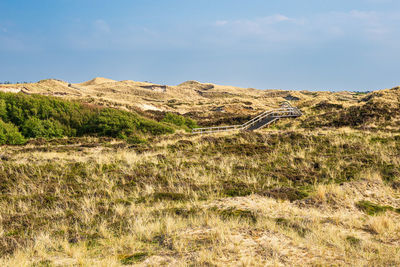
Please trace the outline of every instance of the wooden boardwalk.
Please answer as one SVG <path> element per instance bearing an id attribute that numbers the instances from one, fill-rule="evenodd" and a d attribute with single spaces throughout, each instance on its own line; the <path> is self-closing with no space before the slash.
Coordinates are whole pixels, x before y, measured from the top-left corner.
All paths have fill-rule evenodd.
<path id="1" fill-rule="evenodd" d="M 294 107 L 288 102 L 283 102 L 280 108 L 269 110 L 264 112 L 260 114 L 254 118 L 241 125 L 223 126 L 218 127 L 196 128 L 192 130 L 192 134 L 206 134 L 211 133 L 231 131 L 240 130 L 246 130 L 251 131 L 263 128 L 278 120 L 282 118 L 296 118 L 302 116 L 302 112 L 298 108 Z"/>

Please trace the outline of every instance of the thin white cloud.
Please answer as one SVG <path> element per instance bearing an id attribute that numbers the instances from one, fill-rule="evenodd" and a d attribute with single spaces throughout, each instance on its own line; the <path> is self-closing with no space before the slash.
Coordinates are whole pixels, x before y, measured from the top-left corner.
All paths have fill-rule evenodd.
<path id="1" fill-rule="evenodd" d="M 304 43 L 318 43 L 330 41 L 336 39 L 350 40 L 354 39 L 376 41 L 384 41 L 388 39 L 395 39 L 400 42 L 399 34 L 400 24 L 400 20 L 397 14 L 380 13 L 373 11 L 366 11 L 355 10 L 348 12 L 331 12 L 307 17 L 297 18 L 291 18 L 282 14 L 278 14 L 261 18 L 217 22 L 216 24 L 220 43 L 220 36 L 224 36 L 224 39 L 233 42 L 252 38 L 252 41 L 265 42 L 269 44 L 297 42 Z"/>
<path id="2" fill-rule="evenodd" d="M 281 14 L 275 14 L 277 15 L 273 15 L 254 19 L 245 19 L 229 21 L 225 20 L 220 21 L 216 21 L 215 25 L 218 26 L 227 26 L 242 27 L 244 28 L 249 27 L 249 29 L 252 33 L 254 28 L 261 28 L 267 25 L 271 25 L 276 24 L 283 22 L 296 22 L 296 20 L 292 18 L 290 18 Z"/>
<path id="3" fill-rule="evenodd" d="M 220 47 L 232 47 L 242 49 L 270 49 L 283 47 L 312 46 L 324 45 L 332 41 L 360 43 L 377 42 L 383 45 L 388 42 L 400 44 L 400 15 L 393 13 L 382 13 L 371 11 L 354 10 L 347 12 L 331 12 L 302 17 L 291 17 L 284 14 L 273 14 L 268 16 L 251 19 L 218 20 L 208 24 L 191 24 L 173 25 L 169 27 L 150 27 L 125 24 L 125 25 L 112 25 L 101 19 L 85 24 L 79 21 L 67 31 L 68 43 L 75 49 L 129 50 L 140 48 L 169 49 L 205 49 L 209 46 L 216 50 Z"/>
<path id="4" fill-rule="evenodd" d="M 215 25 L 218 26 L 223 26 L 229 23 L 227 22 L 229 21 L 223 20 L 219 20 L 215 22 Z"/>
<path id="5" fill-rule="evenodd" d="M 215 24 L 217 28 L 218 35 L 222 34 L 226 39 L 232 41 L 231 39 L 256 38 L 266 39 L 271 41 L 278 40 L 287 39 L 287 36 L 279 33 L 280 29 L 285 29 L 291 24 L 296 24 L 301 25 L 302 21 L 280 14 L 277 14 L 269 16 L 253 19 L 244 19 L 228 21 L 217 21 Z"/>
<path id="6" fill-rule="evenodd" d="M 288 17 L 280 14 L 275 14 L 277 15 L 268 16 L 257 20 L 261 23 L 269 24 L 273 24 L 286 21 L 295 21 L 295 20 Z"/>

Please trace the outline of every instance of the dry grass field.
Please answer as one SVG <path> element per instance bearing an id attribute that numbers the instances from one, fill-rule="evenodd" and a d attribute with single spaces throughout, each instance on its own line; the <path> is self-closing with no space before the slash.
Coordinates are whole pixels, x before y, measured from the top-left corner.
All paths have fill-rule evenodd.
<path id="1" fill-rule="evenodd" d="M 262 91 L 189 82 L 175 87 L 168 87 L 165 93 L 136 87 L 150 84 L 96 79 L 75 86 L 85 88 L 80 91 L 64 85 L 52 90 L 48 83 L 64 83 L 48 80 L 41 83 L 24 85 L 26 92 L 54 95 L 75 99 L 66 89 L 79 91 L 82 95 L 75 98 L 100 105 L 116 107 L 136 112 L 153 119 L 159 119 L 163 112 L 176 112 L 197 120 L 200 125 L 216 125 L 240 122 L 271 106 L 275 106 L 290 96 L 299 98 L 291 102 L 304 112 L 304 116 L 295 120 L 282 120 L 269 128 L 254 132 L 237 132 L 195 136 L 180 129 L 171 135 L 146 136 L 146 142 L 134 144 L 115 138 L 90 136 L 53 139 L 33 139 L 23 146 L 0 146 L 0 266 L 7 266 L 226 266 L 400 266 L 400 88 L 395 88 L 369 93 L 288 92 L 277 90 Z M 161 110 L 139 110 L 144 103 Z M 126 98 L 120 95 L 127 88 L 120 84 L 129 84 L 130 92 Z"/>

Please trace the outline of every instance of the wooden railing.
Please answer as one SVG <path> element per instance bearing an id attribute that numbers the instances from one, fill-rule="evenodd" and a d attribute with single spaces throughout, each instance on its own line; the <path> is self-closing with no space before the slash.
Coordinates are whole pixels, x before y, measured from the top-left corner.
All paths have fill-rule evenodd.
<path id="1" fill-rule="evenodd" d="M 211 133 L 232 131 L 239 130 L 254 130 L 259 129 L 265 127 L 270 124 L 281 118 L 294 118 L 302 116 L 302 112 L 298 108 L 294 107 L 288 102 L 283 102 L 280 108 L 267 111 L 260 114 L 254 118 L 240 125 L 224 126 L 215 127 L 199 128 L 192 129 L 192 133 L 196 134 L 200 134 Z"/>

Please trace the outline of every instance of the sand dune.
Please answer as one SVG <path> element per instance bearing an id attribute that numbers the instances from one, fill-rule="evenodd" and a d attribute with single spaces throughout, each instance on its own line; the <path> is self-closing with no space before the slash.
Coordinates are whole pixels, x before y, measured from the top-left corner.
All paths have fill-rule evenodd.
<path id="1" fill-rule="evenodd" d="M 315 91 L 289 91 L 272 89 L 266 90 L 219 85 L 190 80 L 175 86 L 169 86 L 131 80 L 117 81 L 106 78 L 98 77 L 88 81 L 72 85 L 67 82 L 53 79 L 49 79 L 34 83 L 22 85 L 26 91 L 32 94 L 49 95 L 86 102 L 102 106 L 118 108 L 126 110 L 140 110 L 144 112 L 159 111 L 186 114 L 199 121 L 209 120 L 208 125 L 233 122 L 224 122 L 224 118 L 228 117 L 247 118 L 269 109 L 277 107 L 282 101 L 290 101 L 304 111 L 312 113 L 312 108 L 316 106 L 323 107 L 339 106 L 343 109 L 361 106 L 368 102 L 370 106 L 368 110 L 376 108 L 393 110 L 397 108 L 399 88 L 381 90 L 370 93 L 358 93 L 345 91 L 339 92 Z M 0 91 L 12 91 L 12 88 L 20 88 L 20 85 L 0 85 Z M 392 124 L 396 123 L 398 115 L 394 114 L 389 122 Z M 332 113 L 323 116 L 332 117 Z"/>
<path id="2" fill-rule="evenodd" d="M 117 82 L 117 81 L 110 79 L 101 77 L 97 77 L 93 79 L 79 84 L 79 85 L 83 86 L 98 85 L 106 83 L 113 83 Z"/>

